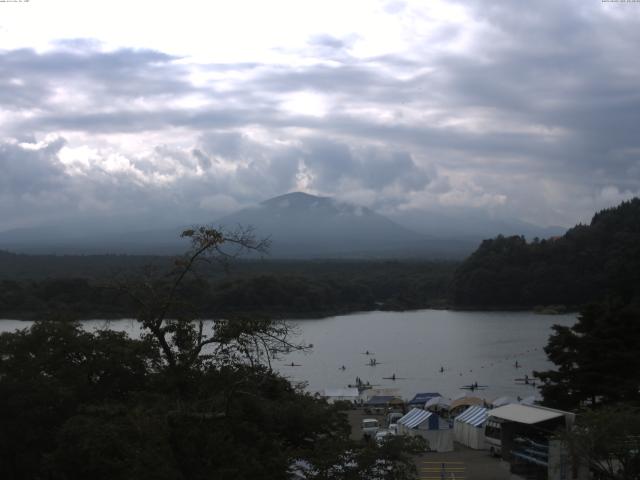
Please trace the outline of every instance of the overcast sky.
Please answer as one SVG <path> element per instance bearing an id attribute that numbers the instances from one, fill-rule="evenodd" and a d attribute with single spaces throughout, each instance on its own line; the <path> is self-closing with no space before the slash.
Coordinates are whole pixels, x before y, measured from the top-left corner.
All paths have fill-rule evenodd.
<path id="1" fill-rule="evenodd" d="M 164 2 L 32 0 L 25 3 L 0 2 L 0 230 L 77 218 L 111 218 L 119 221 L 177 223 L 216 218 L 226 212 L 293 190 L 338 197 L 386 212 L 411 209 L 481 208 L 499 216 L 513 216 L 542 225 L 571 225 L 589 220 L 594 211 L 640 194 L 640 4 L 595 0 L 477 1 L 292 1 Z"/>

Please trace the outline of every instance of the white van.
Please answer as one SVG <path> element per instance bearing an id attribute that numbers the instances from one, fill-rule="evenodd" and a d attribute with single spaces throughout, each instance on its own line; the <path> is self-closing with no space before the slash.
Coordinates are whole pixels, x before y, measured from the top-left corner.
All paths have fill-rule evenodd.
<path id="1" fill-rule="evenodd" d="M 377 432 L 378 432 L 379 428 L 379 423 L 377 419 L 372 419 L 363 419 L 361 424 L 362 428 L 363 436 L 366 437 L 374 437 Z"/>

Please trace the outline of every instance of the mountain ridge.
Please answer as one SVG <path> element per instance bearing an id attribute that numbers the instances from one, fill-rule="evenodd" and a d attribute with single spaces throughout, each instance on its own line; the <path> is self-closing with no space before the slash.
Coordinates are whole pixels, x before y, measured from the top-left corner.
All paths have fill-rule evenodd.
<path id="1" fill-rule="evenodd" d="M 258 237 L 272 237 L 271 255 L 275 258 L 303 259 L 308 258 L 425 258 L 460 259 L 471 253 L 484 238 L 500 233 L 492 230 L 504 226 L 498 223 L 491 223 L 481 218 L 474 223 L 486 227 L 477 235 L 468 229 L 474 215 L 447 220 L 444 214 L 415 213 L 412 222 L 402 221 L 401 216 L 385 216 L 365 206 L 357 205 L 329 197 L 294 191 L 268 199 L 220 218 L 214 222 L 198 222 L 233 228 L 238 225 L 253 226 Z M 117 218 L 105 222 L 92 217 L 77 224 L 65 223 L 0 232 L 0 248 L 20 253 L 43 254 L 132 254 L 171 255 L 183 252 L 189 244 L 179 237 L 180 232 L 191 225 L 157 228 L 149 227 L 149 221 L 145 221 L 145 228 L 135 229 L 130 226 L 118 228 Z M 518 230 L 515 226 L 506 234 Z"/>

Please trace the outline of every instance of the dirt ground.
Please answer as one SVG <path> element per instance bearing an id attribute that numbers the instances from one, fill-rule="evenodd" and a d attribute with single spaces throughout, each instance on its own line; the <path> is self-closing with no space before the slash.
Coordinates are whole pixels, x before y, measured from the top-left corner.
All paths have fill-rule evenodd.
<path id="1" fill-rule="evenodd" d="M 424 480 L 506 480 L 513 478 L 510 474 L 508 465 L 500 460 L 490 456 L 487 451 L 480 451 L 471 449 L 454 442 L 454 451 L 445 453 L 427 452 L 414 458 L 419 472 L 419 479 Z M 365 418 L 374 418 L 378 420 L 381 426 L 385 426 L 384 415 L 365 414 L 363 410 L 352 410 L 347 413 L 352 429 L 350 438 L 357 440 L 362 438 L 361 421 Z"/>

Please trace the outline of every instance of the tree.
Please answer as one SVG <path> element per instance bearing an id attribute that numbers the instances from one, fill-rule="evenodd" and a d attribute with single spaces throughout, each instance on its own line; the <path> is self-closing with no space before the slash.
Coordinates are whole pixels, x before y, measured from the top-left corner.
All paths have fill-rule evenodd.
<path id="1" fill-rule="evenodd" d="M 55 449 L 58 433 L 67 420 L 78 414 L 85 405 L 98 404 L 125 404 L 131 402 L 136 393 L 150 388 L 149 375 L 158 359 L 157 351 L 146 341 L 128 339 L 122 332 L 104 331 L 92 333 L 83 331 L 77 323 L 61 321 L 37 321 L 31 328 L 0 335 L 0 426 L 0 470 L 6 479 L 38 479 L 46 469 L 44 457 Z"/>
<path id="2" fill-rule="evenodd" d="M 309 478 L 340 479 L 414 479 L 415 468 L 402 439 L 382 447 L 350 441 L 348 423 L 340 406 L 332 406 L 291 384 L 271 368 L 271 359 L 294 349 L 310 348 L 296 343 L 290 325 L 261 317 L 217 319 L 211 329 L 184 296 L 185 281 L 197 275 L 197 264 L 207 260 L 225 262 L 244 249 L 260 250 L 264 246 L 244 230 L 228 235 L 207 227 L 199 227 L 182 234 L 192 240 L 192 248 L 167 274 L 157 272 L 121 285 L 138 304 L 143 335 L 141 340 L 128 339 L 125 334 L 107 331 L 85 332 L 78 323 L 61 321 L 37 322 L 29 329 L 0 335 L 0 470 L 7 479 L 190 479 L 287 479 L 298 464 L 308 467 Z M 237 249 L 231 252 L 224 247 L 228 244 Z"/>
<path id="3" fill-rule="evenodd" d="M 577 322 L 573 327 L 553 326 L 555 334 L 551 336 L 545 350 L 550 361 L 557 365 L 557 370 L 533 373 L 542 380 L 541 391 L 545 401 L 549 405 L 567 409 L 576 408 L 582 405 L 610 404 L 622 401 L 636 402 L 640 400 L 640 358 L 637 354 L 640 343 L 640 309 L 635 304 L 624 304 L 610 299 L 608 303 L 594 304 L 584 308 L 580 314 Z"/>
<path id="4" fill-rule="evenodd" d="M 626 405 L 615 405 L 587 411 L 578 416 L 579 421 L 575 428 L 563 434 L 562 438 L 573 456 L 588 467 L 596 480 L 635 480 L 640 478 L 640 409 Z"/>

